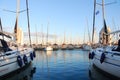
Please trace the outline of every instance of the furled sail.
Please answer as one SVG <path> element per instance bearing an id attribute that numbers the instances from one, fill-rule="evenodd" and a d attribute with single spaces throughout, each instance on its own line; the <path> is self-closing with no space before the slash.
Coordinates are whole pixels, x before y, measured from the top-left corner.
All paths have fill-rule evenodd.
<path id="1" fill-rule="evenodd" d="M 21 28 L 19 26 L 18 28 L 18 23 L 16 18 L 15 28 L 14 26 L 15 39 L 16 42 L 21 45 L 22 43 L 23 45 L 23 32 Z"/>

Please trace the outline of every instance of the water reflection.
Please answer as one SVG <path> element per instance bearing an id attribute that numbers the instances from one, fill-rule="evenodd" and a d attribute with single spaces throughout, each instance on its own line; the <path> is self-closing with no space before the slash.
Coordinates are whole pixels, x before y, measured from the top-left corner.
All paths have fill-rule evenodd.
<path id="1" fill-rule="evenodd" d="M 65 80 L 70 80 L 83 79 L 88 80 L 88 72 L 87 74 L 88 68 L 88 52 L 84 52 L 80 50 L 66 51 L 68 50 L 64 51 L 58 50 L 60 51 L 50 51 L 46 52 L 36 51 L 36 55 L 37 55 L 36 59 L 34 63 L 34 65 L 36 65 L 37 69 L 35 75 L 33 77 L 34 80 L 41 80 L 39 79 L 46 80 L 62 80 L 60 79 Z M 35 64 L 36 63 L 37 61 L 37 64 Z"/>
<path id="2" fill-rule="evenodd" d="M 36 68 L 34 67 L 33 69 L 32 62 L 31 64 L 27 66 L 21 70 L 20 71 L 16 71 L 15 73 L 8 75 L 9 76 L 1 79 L 0 80 L 32 80 L 33 75 L 35 72 Z"/>

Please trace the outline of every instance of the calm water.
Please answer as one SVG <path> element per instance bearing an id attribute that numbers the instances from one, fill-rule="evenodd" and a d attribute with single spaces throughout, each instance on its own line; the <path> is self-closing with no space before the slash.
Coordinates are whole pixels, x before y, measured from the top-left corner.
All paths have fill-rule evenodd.
<path id="1" fill-rule="evenodd" d="M 37 53 L 37 57 L 34 63 L 34 65 L 35 65 L 37 69 L 35 75 L 33 76 L 34 80 L 76 80 L 80 79 L 83 80 L 87 80 L 89 79 L 88 70 L 88 64 L 89 66 L 88 59 L 88 52 L 84 52 L 80 50 L 72 50 L 74 51 L 70 50 L 72 51 L 56 51 L 50 52 L 52 51 L 46 52 L 35 52 Z"/>
<path id="2" fill-rule="evenodd" d="M 105 76 L 98 72 L 93 68 L 91 66 L 91 74 L 89 74 L 90 65 L 88 57 L 88 53 L 87 51 L 77 50 L 68 50 L 64 51 L 58 50 L 60 51 L 54 51 L 50 52 L 52 51 L 47 52 L 41 51 L 36 51 L 36 56 L 37 56 L 34 60 L 33 64 L 23 71 L 17 74 L 10 78 L 6 79 L 7 80 L 109 80 L 109 79 L 105 77 Z M 36 70 L 34 71 L 33 72 L 33 67 L 36 67 Z"/>

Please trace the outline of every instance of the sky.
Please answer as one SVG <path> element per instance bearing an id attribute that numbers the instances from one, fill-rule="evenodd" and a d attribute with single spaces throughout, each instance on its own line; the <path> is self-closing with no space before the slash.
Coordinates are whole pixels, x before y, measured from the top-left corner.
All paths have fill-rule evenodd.
<path id="1" fill-rule="evenodd" d="M 71 40 L 73 44 L 74 43 L 77 42 L 81 43 L 89 41 L 88 36 L 88 34 L 92 35 L 93 14 L 93 12 L 94 0 L 28 0 L 29 4 L 29 13 L 31 33 L 36 33 L 36 30 L 38 33 L 42 31 L 41 28 L 42 28 L 41 25 L 43 25 L 43 33 L 47 33 L 47 26 L 49 26 L 49 31 L 49 35 L 57 35 L 57 42 L 61 43 L 63 42 L 64 34 L 65 31 L 66 41 L 68 44 Z M 16 13 L 8 12 L 4 11 L 3 9 L 14 11 L 16 11 L 17 2 L 16 1 L 18 0 L 0 0 L 0 16 L 2 21 L 2 25 L 5 31 L 10 31 L 12 32 L 14 28 L 16 16 Z M 105 17 L 107 25 L 111 28 L 112 31 L 117 30 L 119 29 L 120 25 L 120 4 L 120 0 L 104 0 L 105 4 L 108 3 L 116 1 L 116 3 L 111 5 L 106 5 L 105 8 Z M 96 7 L 96 11 L 99 11 L 99 14 L 96 15 L 96 19 L 95 28 L 96 36 L 95 41 L 98 41 L 99 32 L 103 26 L 102 15 L 102 7 L 98 5 Z M 26 12 L 23 12 L 19 14 L 19 25 L 25 33 L 26 31 L 27 33 L 27 19 Z M 20 11 L 26 9 L 26 4 L 25 0 L 20 0 Z M 51 40 L 49 41 L 54 42 L 55 41 L 53 37 L 48 39 Z M 97 0 L 97 3 L 101 3 L 102 2 L 101 0 Z M 34 42 L 36 38 L 34 36 L 33 40 Z M 89 34 L 88 32 L 88 27 L 90 32 Z M 84 35 L 85 33 L 85 37 L 84 39 Z M 41 40 L 41 38 L 38 39 Z M 49 25 L 48 24 L 49 22 Z"/>

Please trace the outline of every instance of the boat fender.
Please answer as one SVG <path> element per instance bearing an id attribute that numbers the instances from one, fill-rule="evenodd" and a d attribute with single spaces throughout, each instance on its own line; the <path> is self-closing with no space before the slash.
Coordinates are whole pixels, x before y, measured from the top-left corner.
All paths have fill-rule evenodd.
<path id="1" fill-rule="evenodd" d="M 33 56 L 35 59 L 36 55 L 35 51 L 33 51 L 33 52 Z"/>
<path id="2" fill-rule="evenodd" d="M 93 59 L 95 55 L 94 51 L 93 53 L 92 51 L 91 58 L 92 59 Z"/>
<path id="3" fill-rule="evenodd" d="M 95 54 L 94 52 L 90 53 L 89 54 L 89 59 L 93 59 Z"/>
<path id="4" fill-rule="evenodd" d="M 19 66 L 22 67 L 23 64 L 22 59 L 20 55 L 17 56 L 17 61 Z"/>
<path id="5" fill-rule="evenodd" d="M 23 57 L 24 64 L 27 64 L 28 62 L 27 56 L 25 54 Z"/>
<path id="6" fill-rule="evenodd" d="M 105 53 L 102 53 L 101 56 L 100 60 L 101 64 L 104 62 L 105 58 Z"/>
<path id="7" fill-rule="evenodd" d="M 33 59 L 33 53 L 30 53 L 30 57 L 32 61 Z"/>
<path id="8" fill-rule="evenodd" d="M 92 55 L 89 51 L 89 59 L 91 59 L 91 55 Z"/>

